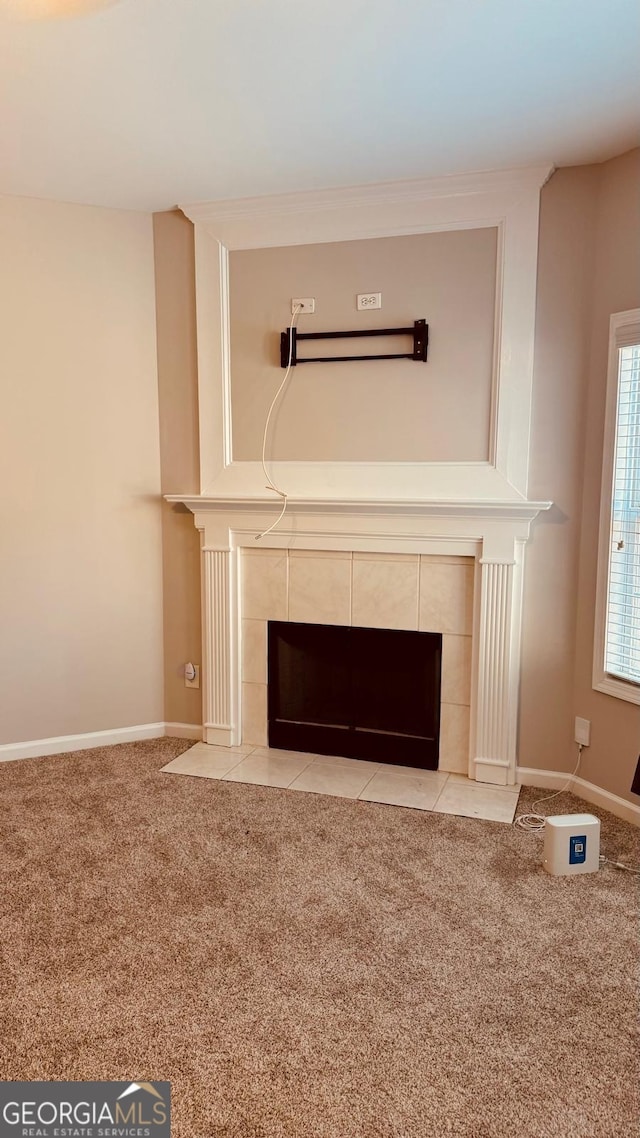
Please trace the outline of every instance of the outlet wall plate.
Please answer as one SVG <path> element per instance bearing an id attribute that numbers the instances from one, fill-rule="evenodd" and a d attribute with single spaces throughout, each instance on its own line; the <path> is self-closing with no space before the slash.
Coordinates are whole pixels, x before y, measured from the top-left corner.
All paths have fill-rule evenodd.
<path id="1" fill-rule="evenodd" d="M 311 297 L 304 298 L 291 298 L 291 315 L 293 315 L 298 308 L 298 315 L 307 314 L 311 314 L 315 313 L 315 298 Z"/>
<path id="2" fill-rule="evenodd" d="M 576 743 L 583 746 L 590 746 L 590 732 L 591 722 L 587 719 L 575 716 L 575 733 L 574 735 Z"/>
<path id="3" fill-rule="evenodd" d="M 192 679 L 187 678 L 186 673 L 184 679 L 185 687 L 190 688 L 196 688 L 196 689 L 200 687 L 200 665 L 195 664 L 194 667 L 195 674 Z"/>
<path id="4" fill-rule="evenodd" d="M 378 309 L 382 309 L 382 294 L 380 293 L 357 294 L 357 309 L 360 311 Z"/>

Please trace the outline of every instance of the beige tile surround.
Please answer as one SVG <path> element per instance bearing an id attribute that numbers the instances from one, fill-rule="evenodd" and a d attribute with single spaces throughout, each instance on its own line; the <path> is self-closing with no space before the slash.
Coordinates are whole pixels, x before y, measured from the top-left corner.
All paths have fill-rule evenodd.
<path id="1" fill-rule="evenodd" d="M 267 745 L 267 620 L 279 620 L 438 632 L 443 633 L 440 770 L 468 774 L 474 560 L 468 557 L 404 555 L 303 550 L 246 549 L 242 551 L 242 744 L 261 747 Z"/>

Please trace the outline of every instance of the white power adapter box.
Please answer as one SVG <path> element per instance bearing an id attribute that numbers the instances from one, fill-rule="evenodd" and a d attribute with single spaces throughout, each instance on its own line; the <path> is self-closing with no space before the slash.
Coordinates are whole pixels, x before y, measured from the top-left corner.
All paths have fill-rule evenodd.
<path id="1" fill-rule="evenodd" d="M 599 869 L 600 833 L 600 819 L 590 814 L 572 814 L 547 817 L 545 821 L 544 838 L 543 866 L 546 871 L 555 875 L 563 875 L 593 872 Z"/>

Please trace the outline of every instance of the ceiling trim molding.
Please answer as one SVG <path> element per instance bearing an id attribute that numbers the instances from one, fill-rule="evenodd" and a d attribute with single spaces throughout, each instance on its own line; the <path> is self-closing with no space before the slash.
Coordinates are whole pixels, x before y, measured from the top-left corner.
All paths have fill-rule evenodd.
<path id="1" fill-rule="evenodd" d="M 331 210 L 347 207 L 414 202 L 499 192 L 539 191 L 556 169 L 552 163 L 528 167 L 361 185 L 256 197 L 218 200 L 180 205 L 180 209 L 191 221 L 212 224 L 228 221 L 271 216 L 284 213 Z"/>

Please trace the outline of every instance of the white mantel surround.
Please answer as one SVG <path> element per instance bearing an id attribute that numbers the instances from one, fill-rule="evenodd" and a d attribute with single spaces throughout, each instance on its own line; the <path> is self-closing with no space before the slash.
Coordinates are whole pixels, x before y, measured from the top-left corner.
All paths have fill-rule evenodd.
<path id="1" fill-rule="evenodd" d="M 200 495 L 168 495 L 193 511 L 202 539 L 204 740 L 212 744 L 237 744 L 241 733 L 240 633 L 242 613 L 239 583 L 242 547 L 254 547 L 473 557 L 475 576 L 469 777 L 499 784 L 515 783 L 523 556 L 532 520 L 552 503 L 527 500 L 540 190 L 553 168 L 540 167 L 183 206 L 195 229 L 200 465 Z M 274 532 L 256 542 L 256 537 L 275 521 L 281 506 L 267 490 L 260 462 L 235 462 L 232 445 L 229 274 L 229 250 L 352 240 L 491 226 L 498 231 L 490 439 L 487 462 L 270 462 L 270 477 L 288 493 L 288 511 Z"/>
<path id="2" fill-rule="evenodd" d="M 233 746 L 241 743 L 241 660 L 242 594 L 239 581 L 242 548 L 256 548 L 358 551 L 474 557 L 476 566 L 474 599 L 472 684 L 469 777 L 506 786 L 516 781 L 516 747 L 521 625 L 523 552 L 531 523 L 540 510 L 548 509 L 549 502 L 509 503 L 440 503 L 293 501 L 277 530 L 256 542 L 256 537 L 276 519 L 280 505 L 248 500 L 239 501 L 200 496 L 168 496 L 169 501 L 184 503 L 193 512 L 202 538 L 203 670 L 204 742 Z"/>

